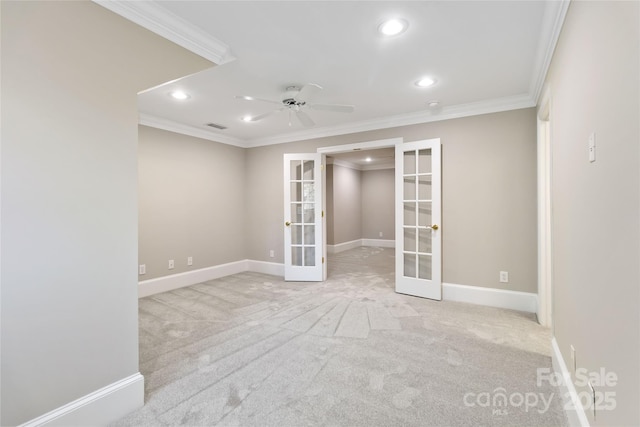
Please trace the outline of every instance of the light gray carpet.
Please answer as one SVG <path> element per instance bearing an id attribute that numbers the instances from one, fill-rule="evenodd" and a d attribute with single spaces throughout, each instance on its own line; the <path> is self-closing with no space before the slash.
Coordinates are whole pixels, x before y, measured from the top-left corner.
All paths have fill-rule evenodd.
<path id="1" fill-rule="evenodd" d="M 394 254 L 392 249 L 359 248 L 329 257 L 329 279 L 322 283 L 290 283 L 277 277 L 254 273 L 244 273 L 140 299 L 140 343 L 141 373 L 145 376 L 146 406 L 115 423 L 119 426 L 189 425 L 260 426 L 393 426 L 567 425 L 559 391 L 546 384 L 536 385 L 536 368 L 551 368 L 549 331 L 537 324 L 532 314 L 451 302 L 438 302 L 393 293 Z"/>

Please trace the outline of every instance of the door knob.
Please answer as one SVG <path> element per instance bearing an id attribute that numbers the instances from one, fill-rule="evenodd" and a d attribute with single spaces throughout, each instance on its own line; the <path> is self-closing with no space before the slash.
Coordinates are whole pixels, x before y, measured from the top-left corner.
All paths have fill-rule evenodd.
<path id="1" fill-rule="evenodd" d="M 285 224 L 287 227 L 291 225 L 292 224 L 288 221 L 286 221 Z"/>
<path id="2" fill-rule="evenodd" d="M 439 229 L 439 226 L 436 224 L 435 224 L 431 226 L 432 230 L 434 230 L 434 231 Z"/>

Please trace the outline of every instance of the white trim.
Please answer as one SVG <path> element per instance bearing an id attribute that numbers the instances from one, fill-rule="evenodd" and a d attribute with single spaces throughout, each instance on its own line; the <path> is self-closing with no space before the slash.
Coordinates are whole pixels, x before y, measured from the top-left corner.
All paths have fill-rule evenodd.
<path id="1" fill-rule="evenodd" d="M 333 245 L 327 245 L 327 254 L 334 254 L 339 253 L 356 248 L 362 247 L 362 239 L 359 239 L 351 241 L 345 242 Z"/>
<path id="2" fill-rule="evenodd" d="M 443 283 L 443 300 L 462 302 L 509 309 L 533 313 L 536 313 L 537 307 L 537 294 L 533 293 L 506 290 L 474 286 L 463 285 L 448 283 Z"/>
<path id="3" fill-rule="evenodd" d="M 156 2 L 148 1 L 92 0 L 97 4 L 170 41 L 218 65 L 226 63 L 235 59 L 227 45 L 203 30 L 174 14 Z"/>
<path id="4" fill-rule="evenodd" d="M 376 170 L 395 169 L 395 165 L 393 160 L 385 163 L 361 165 L 340 159 L 337 159 L 331 156 L 327 161 L 327 165 L 336 165 L 340 166 L 354 170 L 361 171 L 371 171 Z"/>
<path id="5" fill-rule="evenodd" d="M 209 267 L 171 275 L 143 281 L 139 282 L 138 287 L 139 298 L 184 287 L 203 282 L 247 271 L 249 270 L 249 264 L 248 259 Z"/>
<path id="6" fill-rule="evenodd" d="M 269 262 L 254 260 L 248 260 L 248 271 L 270 275 L 284 277 L 284 263 L 279 263 Z"/>
<path id="7" fill-rule="evenodd" d="M 360 247 L 374 247 L 395 248 L 395 240 L 385 239 L 358 239 L 351 241 L 342 243 L 334 245 L 327 245 L 327 252 L 331 254 L 339 253 L 348 250 Z"/>
<path id="8" fill-rule="evenodd" d="M 366 171 L 383 170 L 395 169 L 395 164 L 393 160 L 392 160 L 388 163 L 381 163 L 373 165 L 368 165 L 362 166 L 360 170 L 362 171 Z"/>
<path id="9" fill-rule="evenodd" d="M 283 277 L 284 273 L 284 264 L 247 259 L 235 262 L 139 282 L 139 298 L 208 281 L 223 277 L 248 271 Z M 537 308 L 537 295 L 533 293 L 521 292 L 447 283 L 443 283 L 443 300 L 462 302 L 535 313 Z M 358 239 L 336 245 L 327 245 L 327 253 L 338 253 L 350 249 L 366 246 L 395 248 L 395 240 L 377 239 Z"/>
<path id="10" fill-rule="evenodd" d="M 534 107 L 535 103 L 527 94 L 513 97 L 453 106 L 443 108 L 441 113 L 433 115 L 429 112 L 418 112 L 400 116 L 392 116 L 331 127 L 318 128 L 264 138 L 246 140 L 219 134 L 145 113 L 140 113 L 139 123 L 145 125 L 239 147 L 250 148 L 300 141 L 311 139 L 343 135 L 374 130 L 385 129 L 473 116 Z M 342 146 L 321 147 L 316 152 L 325 154 L 352 151 L 339 148 Z M 383 145 L 379 146 L 366 146 L 370 149 L 395 146 L 393 145 Z M 382 141 L 391 141 L 397 138 Z M 359 144 L 346 144 L 354 146 Z"/>
<path id="11" fill-rule="evenodd" d="M 351 169 L 360 171 L 362 170 L 360 166 L 354 163 L 340 159 L 330 158 L 327 164 L 335 165 Z"/>
<path id="12" fill-rule="evenodd" d="M 398 136 L 397 138 L 393 138 L 378 140 L 332 146 L 319 147 L 317 150 L 318 153 L 333 154 L 364 150 L 370 150 L 380 148 L 386 148 L 395 147 L 396 144 L 404 140 Z"/>
<path id="13" fill-rule="evenodd" d="M 570 2 L 570 0 L 561 0 L 559 1 L 550 1 L 546 3 L 538 44 L 538 50 L 533 69 L 532 78 L 529 92 L 533 100 L 538 101 L 542 91 L 543 86 L 564 22 Z"/>
<path id="14" fill-rule="evenodd" d="M 541 96 L 537 118 L 537 226 L 538 258 L 537 262 L 538 270 L 538 320 L 541 325 L 551 328 L 553 320 L 553 312 L 552 289 L 553 285 L 552 228 L 552 201 L 551 176 L 552 156 L 551 152 L 550 87 L 545 87 Z"/>
<path id="15" fill-rule="evenodd" d="M 441 121 L 445 120 L 533 107 L 537 104 L 529 94 L 523 94 L 508 97 L 452 106 L 443 108 L 441 113 L 433 114 L 428 111 L 422 111 L 406 114 L 366 120 L 342 125 L 311 129 L 269 137 L 252 139 L 247 141 L 248 147 L 257 147 L 311 139 L 343 135 L 374 130 L 385 129 L 410 125 Z"/>
<path id="16" fill-rule="evenodd" d="M 168 131 L 199 138 L 247 149 L 247 144 L 242 140 L 236 138 L 218 134 L 208 130 L 209 129 L 202 129 L 192 126 L 183 124 L 160 117 L 151 115 L 144 113 L 139 113 L 139 124 Z"/>
<path id="17" fill-rule="evenodd" d="M 362 246 L 369 247 L 378 247 L 391 248 L 395 248 L 395 240 L 387 239 L 362 239 Z"/>
<path id="18" fill-rule="evenodd" d="M 581 403 L 575 406 L 574 402 L 580 402 L 578 395 L 563 357 L 558 345 L 555 337 L 553 337 L 551 342 L 552 346 L 552 362 L 554 370 L 562 380 L 558 381 L 561 394 L 563 400 L 563 404 L 570 426 L 583 426 L 587 427 L 590 425 Z"/>
<path id="19" fill-rule="evenodd" d="M 48 425 L 106 425 L 119 419 L 144 405 L 144 377 L 139 373 L 132 375 L 86 395 L 76 400 L 38 417 L 21 425 L 21 427 L 32 427 Z"/>

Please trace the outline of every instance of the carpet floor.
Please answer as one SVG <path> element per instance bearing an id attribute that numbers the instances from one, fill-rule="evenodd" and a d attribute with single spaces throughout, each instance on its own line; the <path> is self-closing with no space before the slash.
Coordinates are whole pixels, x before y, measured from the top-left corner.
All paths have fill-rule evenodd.
<path id="1" fill-rule="evenodd" d="M 284 282 L 282 278 L 247 272 L 139 299 L 140 344 L 140 370 L 145 378 L 145 406 L 116 422 L 115 426 L 398 426 L 567 426 L 560 390 L 538 379 L 538 369 L 551 370 L 550 331 L 538 325 L 533 314 L 447 301 L 438 302 L 394 293 L 394 250 L 366 247 L 328 256 L 329 279 L 321 283 Z"/>

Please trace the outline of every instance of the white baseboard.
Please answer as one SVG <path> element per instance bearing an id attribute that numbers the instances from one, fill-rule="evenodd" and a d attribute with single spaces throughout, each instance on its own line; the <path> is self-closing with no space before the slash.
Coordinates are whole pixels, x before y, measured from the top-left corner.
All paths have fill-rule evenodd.
<path id="1" fill-rule="evenodd" d="M 333 245 L 327 245 L 327 254 L 334 254 L 346 251 L 352 249 L 357 248 L 362 246 L 362 239 L 352 240 L 354 241 L 345 242 Z"/>
<path id="2" fill-rule="evenodd" d="M 192 285 L 243 272 L 250 271 L 277 276 L 284 277 L 284 265 L 280 263 L 252 260 L 239 261 L 148 280 L 139 282 L 139 298 Z M 443 283 L 443 299 L 448 300 L 509 309 L 534 313 L 537 311 L 537 294 L 447 283 Z M 361 239 L 332 246 L 337 253 L 370 244 L 377 247 L 392 247 L 396 242 L 392 240 Z M 327 248 L 330 254 L 329 244 Z"/>
<path id="3" fill-rule="evenodd" d="M 560 392 L 563 398 L 563 403 L 568 419 L 570 426 L 575 427 L 580 426 L 587 427 L 590 425 L 579 398 L 566 364 L 560 350 L 555 337 L 552 338 L 552 358 L 553 368 L 556 374 L 562 379 L 559 383 Z"/>
<path id="4" fill-rule="evenodd" d="M 365 246 L 370 247 L 378 247 L 395 248 L 395 240 L 381 239 L 358 239 L 351 241 L 342 243 L 334 245 L 327 245 L 327 253 L 332 254 L 340 253 L 341 252 L 352 249 Z"/>
<path id="5" fill-rule="evenodd" d="M 362 246 L 371 247 L 395 248 L 395 240 L 383 239 L 362 239 Z"/>
<path id="6" fill-rule="evenodd" d="M 139 298 L 184 287 L 211 280 L 243 272 L 249 270 L 248 263 L 248 259 L 195 270 L 152 279 L 139 282 L 138 293 Z"/>
<path id="7" fill-rule="evenodd" d="M 443 283 L 443 300 L 471 303 L 473 304 L 503 308 L 534 313 L 537 311 L 537 294 L 533 293 L 521 292 L 481 287 L 462 285 L 447 283 Z"/>
<path id="8" fill-rule="evenodd" d="M 21 427 L 52 426 L 106 425 L 119 419 L 144 405 L 144 377 L 139 373 L 130 376 L 89 394 L 41 416 L 21 425 Z"/>
<path id="9" fill-rule="evenodd" d="M 277 276 L 284 277 L 284 264 L 280 263 L 267 262 L 263 261 L 252 260 L 248 260 L 248 271 Z"/>

